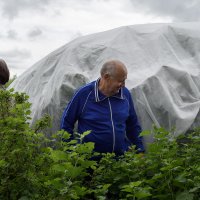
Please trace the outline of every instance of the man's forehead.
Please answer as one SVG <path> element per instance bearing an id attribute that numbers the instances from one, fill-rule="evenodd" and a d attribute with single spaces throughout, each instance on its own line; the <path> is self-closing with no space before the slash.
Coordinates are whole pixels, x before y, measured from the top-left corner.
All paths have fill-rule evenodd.
<path id="1" fill-rule="evenodd" d="M 127 80 L 127 75 L 128 74 L 124 73 L 119 74 L 121 73 L 115 75 L 117 76 L 113 77 L 117 80 L 124 81 L 126 78 Z"/>

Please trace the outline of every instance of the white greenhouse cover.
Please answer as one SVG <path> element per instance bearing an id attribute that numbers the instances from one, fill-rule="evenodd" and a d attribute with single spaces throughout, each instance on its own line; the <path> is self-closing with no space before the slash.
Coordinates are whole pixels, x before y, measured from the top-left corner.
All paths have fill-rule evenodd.
<path id="1" fill-rule="evenodd" d="M 176 129 L 175 134 L 179 134 L 200 125 L 200 114 L 199 110 L 200 106 L 200 23 L 178 23 L 176 24 L 155 24 L 127 26 L 78 38 L 65 45 L 51 53 L 32 66 L 24 73 L 16 79 L 10 87 L 14 87 L 16 91 L 22 91 L 27 93 L 30 97 L 30 101 L 32 104 L 32 112 L 33 122 L 38 119 L 46 113 L 50 114 L 53 118 L 53 132 L 59 130 L 60 122 L 63 111 L 76 89 L 90 81 L 96 80 L 99 76 L 99 70 L 104 62 L 111 59 L 118 59 L 125 63 L 128 69 L 128 77 L 126 85 L 130 90 L 133 96 L 134 104 L 140 120 L 143 130 L 151 129 L 153 124 L 169 129 Z"/>

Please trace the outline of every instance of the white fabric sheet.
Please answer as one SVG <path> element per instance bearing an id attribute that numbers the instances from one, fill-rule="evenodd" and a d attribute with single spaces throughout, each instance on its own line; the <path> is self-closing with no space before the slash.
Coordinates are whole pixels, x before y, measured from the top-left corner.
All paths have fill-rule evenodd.
<path id="1" fill-rule="evenodd" d="M 32 112 L 33 122 L 38 119 L 46 113 L 50 114 L 53 118 L 53 132 L 59 129 L 62 113 L 68 102 L 76 89 L 85 84 L 98 78 L 100 68 L 105 61 L 112 59 L 118 59 L 125 63 L 128 69 L 128 73 L 127 86 L 133 95 L 135 105 L 143 130 L 151 129 L 153 124 L 167 128 L 168 130 L 175 128 L 175 134 L 179 134 L 195 127 L 200 126 L 200 56 L 200 23 L 178 23 L 176 24 L 158 24 L 138 25 L 122 27 L 108 31 L 94 34 L 78 38 L 65 45 L 51 53 L 32 66 L 27 71 L 17 78 L 10 87 L 14 87 L 16 91 L 22 91 L 27 93 L 30 97 L 30 101 L 32 104 Z"/>

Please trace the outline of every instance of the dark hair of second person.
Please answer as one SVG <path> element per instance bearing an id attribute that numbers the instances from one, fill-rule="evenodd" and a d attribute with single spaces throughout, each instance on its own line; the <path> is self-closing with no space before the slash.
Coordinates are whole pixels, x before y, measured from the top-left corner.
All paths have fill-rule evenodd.
<path id="1" fill-rule="evenodd" d="M 6 63 L 3 59 L 0 59 L 0 84 L 4 85 L 9 81 L 10 73 Z"/>

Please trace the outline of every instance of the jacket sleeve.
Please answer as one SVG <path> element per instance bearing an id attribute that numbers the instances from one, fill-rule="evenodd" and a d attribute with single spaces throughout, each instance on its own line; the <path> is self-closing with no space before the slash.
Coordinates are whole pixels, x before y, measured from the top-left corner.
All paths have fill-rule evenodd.
<path id="1" fill-rule="evenodd" d="M 60 129 L 62 129 L 66 131 L 71 134 L 69 141 L 72 139 L 73 139 L 73 135 L 74 125 L 78 119 L 78 118 L 80 114 L 80 93 L 78 92 L 76 93 L 75 93 L 73 97 L 68 104 L 63 113 L 63 116 L 62 116 Z"/>
<path id="2" fill-rule="evenodd" d="M 142 131 L 142 129 L 139 123 L 137 115 L 135 111 L 133 101 L 130 92 L 128 92 L 129 111 L 129 116 L 126 122 L 126 134 L 128 138 L 131 142 L 132 144 L 136 145 L 137 152 L 144 152 L 145 150 L 143 144 L 142 137 L 139 136 L 139 135 Z"/>

